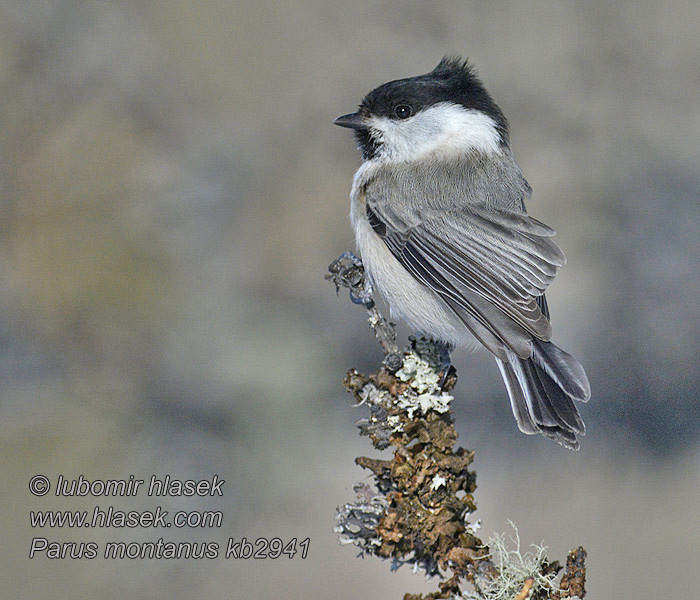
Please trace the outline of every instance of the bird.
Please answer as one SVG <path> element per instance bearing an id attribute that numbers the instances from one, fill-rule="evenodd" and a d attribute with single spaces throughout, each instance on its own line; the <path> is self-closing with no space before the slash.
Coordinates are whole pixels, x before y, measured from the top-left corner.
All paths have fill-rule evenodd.
<path id="1" fill-rule="evenodd" d="M 527 214 L 526 205 L 533 193 L 511 151 L 507 118 L 489 94 L 469 60 L 447 55 L 430 73 L 384 83 L 365 96 L 356 112 L 338 117 L 333 124 L 353 130 L 363 160 L 352 181 L 350 218 L 361 260 L 372 285 L 386 301 L 393 316 L 447 348 L 483 346 L 496 358 L 519 430 L 528 435 L 541 434 L 568 448 L 578 450 L 586 428 L 575 403 L 588 401 L 592 392 L 585 370 L 575 358 L 551 342 L 552 328 L 545 292 L 566 258 L 552 238 L 555 230 Z"/>

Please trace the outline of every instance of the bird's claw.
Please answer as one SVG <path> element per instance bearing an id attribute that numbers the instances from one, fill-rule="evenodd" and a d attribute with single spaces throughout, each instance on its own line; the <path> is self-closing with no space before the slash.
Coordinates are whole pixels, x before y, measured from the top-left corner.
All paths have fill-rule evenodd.
<path id="1" fill-rule="evenodd" d="M 370 309 L 375 305 L 372 296 L 372 287 L 368 280 L 361 260 L 351 252 L 345 252 L 337 259 L 330 264 L 328 269 L 329 271 L 325 278 L 334 282 L 337 294 L 341 286 L 349 289 L 350 300 L 356 304 L 360 304 Z"/>
<path id="2" fill-rule="evenodd" d="M 432 337 L 421 334 L 417 334 L 414 336 L 408 336 L 411 343 L 411 349 L 429 363 L 438 373 L 442 373 L 439 384 L 440 388 L 444 388 L 452 378 L 456 376 L 456 370 L 452 367 L 450 355 L 453 349 L 453 345 L 449 343 L 433 339 Z"/>

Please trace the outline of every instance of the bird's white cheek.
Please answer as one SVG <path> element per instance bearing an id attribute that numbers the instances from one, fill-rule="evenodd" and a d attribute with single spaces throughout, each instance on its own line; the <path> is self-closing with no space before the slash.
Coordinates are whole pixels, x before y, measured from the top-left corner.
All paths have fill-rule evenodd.
<path id="1" fill-rule="evenodd" d="M 461 107 L 455 107 L 445 113 L 446 119 L 442 132 L 441 141 L 441 146 L 462 150 L 466 149 L 479 151 L 486 154 L 493 154 L 501 152 L 501 139 L 494 120 L 486 114 L 479 111 L 465 109 Z"/>
<path id="2" fill-rule="evenodd" d="M 373 119 L 372 125 L 381 141 L 381 157 L 386 160 L 404 161 L 417 159 L 433 154 L 449 156 L 466 153 L 473 150 L 488 154 L 501 152 L 501 139 L 493 119 L 480 111 L 472 110 L 450 103 L 441 103 L 424 110 L 404 121 L 396 121 L 383 117 Z"/>

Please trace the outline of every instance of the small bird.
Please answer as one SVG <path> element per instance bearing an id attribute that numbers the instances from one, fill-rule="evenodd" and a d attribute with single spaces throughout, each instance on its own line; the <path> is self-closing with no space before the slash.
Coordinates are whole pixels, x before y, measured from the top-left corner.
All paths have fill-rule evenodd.
<path id="1" fill-rule="evenodd" d="M 579 449 L 578 435 L 586 431 L 574 401 L 588 401 L 591 391 L 587 377 L 579 361 L 550 342 L 552 331 L 545 291 L 566 259 L 552 238 L 556 232 L 526 213 L 525 201 L 531 198 L 531 188 L 512 155 L 507 121 L 467 60 L 447 56 L 428 74 L 387 82 L 367 94 L 356 112 L 339 117 L 334 124 L 353 129 L 364 161 L 355 174 L 351 194 L 351 220 L 362 261 L 372 284 L 387 301 L 393 317 L 405 320 L 410 327 L 450 349 L 480 344 L 493 354 L 504 380 L 519 430 L 527 434 L 542 434 L 571 449 Z"/>

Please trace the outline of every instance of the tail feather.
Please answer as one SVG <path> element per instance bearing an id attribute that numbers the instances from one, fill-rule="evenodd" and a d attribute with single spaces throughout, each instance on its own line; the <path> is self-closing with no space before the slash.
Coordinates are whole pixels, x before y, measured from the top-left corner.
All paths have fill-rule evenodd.
<path id="1" fill-rule="evenodd" d="M 534 382 L 538 394 L 538 398 L 542 400 L 543 404 L 558 426 L 585 434 L 585 426 L 568 392 L 556 381 L 551 378 L 548 371 L 543 371 L 534 359 L 526 362 L 529 379 Z"/>
<path id="2" fill-rule="evenodd" d="M 583 369 L 577 360 L 551 343 L 534 340 L 533 345 L 533 356 L 528 359 L 519 358 L 514 352 L 507 350 L 506 361 L 497 360 L 508 391 L 514 415 L 521 431 L 528 434 L 540 433 L 571 449 L 578 449 L 579 445 L 576 434 L 585 435 L 585 426 L 573 401 L 587 401 L 590 396 L 590 385 Z"/>
<path id="3" fill-rule="evenodd" d="M 520 430 L 528 435 L 537 434 L 539 431 L 534 422 L 530 417 L 526 402 L 521 388 L 516 375 L 512 367 L 507 363 L 497 358 L 497 362 L 505 383 L 511 403 L 513 412 Z"/>
<path id="4" fill-rule="evenodd" d="M 590 384 L 583 368 L 575 358 L 550 342 L 544 342 L 540 340 L 533 340 L 533 361 L 539 367 L 545 370 L 547 374 L 570 398 L 587 402 L 591 394 Z"/>

